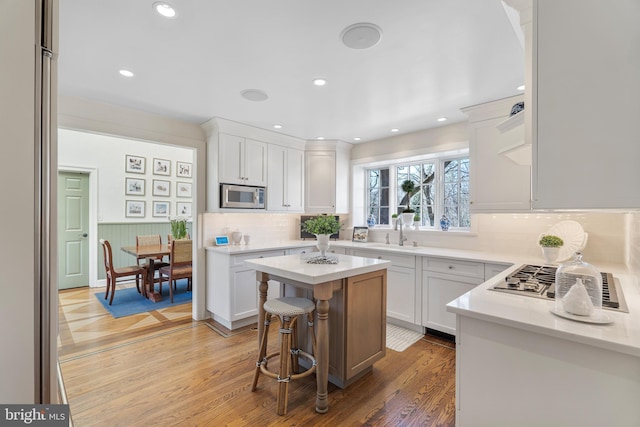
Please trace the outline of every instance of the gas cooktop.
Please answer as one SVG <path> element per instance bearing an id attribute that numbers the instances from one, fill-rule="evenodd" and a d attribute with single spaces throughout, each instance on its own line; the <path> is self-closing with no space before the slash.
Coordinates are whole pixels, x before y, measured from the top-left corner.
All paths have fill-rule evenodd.
<path id="1" fill-rule="evenodd" d="M 553 299 L 555 296 L 555 275 L 557 267 L 546 265 L 542 266 L 534 265 L 523 265 L 519 269 L 508 275 L 505 279 L 494 286 L 490 290 L 545 299 Z M 601 273 L 603 281 L 603 300 L 602 298 L 603 309 L 626 312 L 629 312 L 618 281 L 609 273 Z"/>

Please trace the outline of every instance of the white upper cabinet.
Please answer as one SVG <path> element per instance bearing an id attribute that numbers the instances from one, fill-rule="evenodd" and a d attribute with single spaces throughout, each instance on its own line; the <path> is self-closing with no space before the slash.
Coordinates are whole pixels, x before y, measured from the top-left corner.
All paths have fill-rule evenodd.
<path id="1" fill-rule="evenodd" d="M 569 209 L 640 208 L 640 192 L 636 188 L 640 181 L 640 150 L 638 121 L 640 116 L 640 10 L 638 0 L 616 0 L 612 2 L 595 0 L 539 0 L 533 3 L 532 65 L 533 129 L 533 209 Z"/>
<path id="2" fill-rule="evenodd" d="M 268 170 L 267 193 L 267 210 L 272 211 L 277 211 L 300 212 L 304 211 L 304 151 L 271 144 L 268 147 Z"/>
<path id="3" fill-rule="evenodd" d="M 258 186 L 266 186 L 267 182 L 267 144 L 263 142 L 227 134 L 221 133 L 219 137 L 219 156 L 218 160 L 219 174 L 219 181 L 222 183 L 228 183 Z"/>
<path id="4" fill-rule="evenodd" d="M 345 213 L 349 212 L 350 155 L 351 145 L 340 141 L 327 141 L 320 143 L 308 143 L 305 155 L 305 211 L 311 213 Z"/>
<path id="5" fill-rule="evenodd" d="M 267 201 L 267 208 L 272 211 L 278 200 L 284 211 L 303 211 L 304 167 L 304 140 L 278 133 L 219 118 L 213 118 L 202 125 L 207 137 L 207 212 L 220 212 L 220 184 L 235 184 L 266 187 Z M 256 209 L 236 209 L 232 212 L 264 212 Z"/>
<path id="6" fill-rule="evenodd" d="M 531 165 L 531 145 L 524 142 L 524 121 L 522 115 L 510 117 L 510 112 L 513 105 L 523 100 L 523 96 L 516 96 L 462 109 L 469 117 L 470 197 L 470 208 L 472 212 L 515 212 L 531 210 Z"/>

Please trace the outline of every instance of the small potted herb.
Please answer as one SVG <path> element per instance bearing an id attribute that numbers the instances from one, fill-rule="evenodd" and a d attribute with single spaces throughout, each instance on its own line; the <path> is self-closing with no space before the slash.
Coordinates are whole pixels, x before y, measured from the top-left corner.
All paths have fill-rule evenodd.
<path id="1" fill-rule="evenodd" d="M 542 234 L 539 239 L 539 244 L 542 249 L 543 255 L 546 261 L 546 263 L 551 264 L 555 262 L 558 257 L 560 247 L 562 247 L 564 243 L 560 237 L 553 235 L 546 235 Z"/>
<path id="2" fill-rule="evenodd" d="M 398 215 L 397 213 L 393 213 L 391 217 L 392 219 L 392 224 L 395 232 L 397 229 L 397 219 Z"/>
<path id="3" fill-rule="evenodd" d="M 420 214 L 416 213 L 413 218 L 413 221 L 416 229 L 421 225 L 420 223 L 421 219 Z"/>

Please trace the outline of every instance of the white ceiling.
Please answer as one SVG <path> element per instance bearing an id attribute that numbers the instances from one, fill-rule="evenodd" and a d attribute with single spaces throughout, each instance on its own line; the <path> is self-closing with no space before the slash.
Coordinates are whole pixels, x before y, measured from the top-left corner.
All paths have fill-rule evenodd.
<path id="1" fill-rule="evenodd" d="M 353 142 L 355 136 L 364 141 L 388 137 L 392 127 L 404 133 L 443 125 L 435 121 L 439 116 L 449 118 L 444 124 L 465 120 L 462 107 L 514 95 L 524 79 L 524 52 L 500 0 L 168 0 L 179 11 L 176 19 L 163 18 L 152 9 L 153 0 L 60 0 L 59 93 L 124 106 L 199 124 L 217 116 L 271 130 L 274 123 L 284 126 L 279 132 L 305 139 L 326 138 Z M 383 29 L 382 41 L 370 49 L 353 50 L 341 44 L 340 33 L 345 27 L 360 22 L 372 22 Z M 266 101 L 252 103 L 239 95 L 245 89 L 260 89 L 270 96 Z M 314 77 L 325 77 L 329 83 L 322 88 L 312 85 Z M 134 78 L 121 77 L 117 70 L 124 68 L 135 72 Z"/>

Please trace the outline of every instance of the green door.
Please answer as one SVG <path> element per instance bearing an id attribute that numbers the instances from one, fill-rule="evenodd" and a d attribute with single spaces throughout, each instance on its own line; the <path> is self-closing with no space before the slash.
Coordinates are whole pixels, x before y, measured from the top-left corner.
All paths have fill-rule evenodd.
<path id="1" fill-rule="evenodd" d="M 88 241 L 89 203 L 89 178 L 88 174 L 69 172 L 59 172 L 58 178 L 58 289 L 65 289 L 85 286 L 89 286 L 89 275 L 88 271 L 89 261 Z"/>

